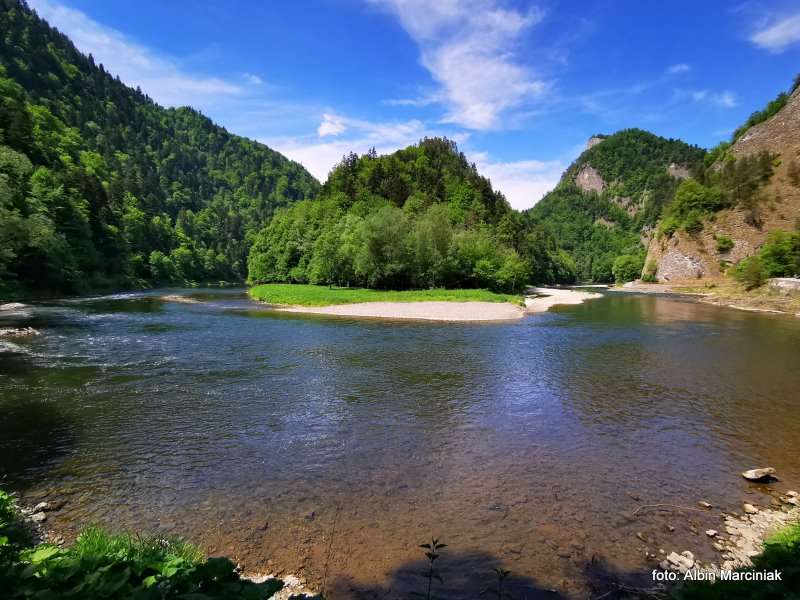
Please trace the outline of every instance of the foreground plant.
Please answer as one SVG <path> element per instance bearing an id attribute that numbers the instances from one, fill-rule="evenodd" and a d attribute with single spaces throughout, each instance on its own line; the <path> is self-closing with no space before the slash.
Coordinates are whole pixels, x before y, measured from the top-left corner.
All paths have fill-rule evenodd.
<path id="1" fill-rule="evenodd" d="M 441 585 L 445 582 L 436 568 L 436 561 L 440 556 L 439 551 L 448 545 L 441 542 L 436 538 L 432 538 L 430 543 L 421 544 L 420 547 L 425 549 L 425 555 L 429 562 L 429 568 L 427 572 L 423 572 L 421 575 L 427 579 L 427 588 L 426 593 L 413 592 L 414 596 L 426 598 L 426 600 L 431 600 L 432 582 L 435 578 Z"/>

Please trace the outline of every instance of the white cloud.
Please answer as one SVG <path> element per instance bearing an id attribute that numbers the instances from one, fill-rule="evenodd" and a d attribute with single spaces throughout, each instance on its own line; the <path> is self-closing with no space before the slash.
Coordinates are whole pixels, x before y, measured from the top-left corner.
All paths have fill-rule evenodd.
<path id="1" fill-rule="evenodd" d="M 467 157 L 475 163 L 480 173 L 491 180 L 493 188 L 503 193 L 513 208 L 520 210 L 528 209 L 538 202 L 547 192 L 553 189 L 560 179 L 567 165 L 558 160 L 550 161 L 529 160 L 509 162 L 493 162 L 487 153 L 470 153 Z"/>
<path id="2" fill-rule="evenodd" d="M 790 46 L 796 43 L 800 42 L 800 12 L 777 20 L 773 20 L 760 28 L 751 35 L 750 40 L 757 45 L 774 53 L 780 53 L 786 50 Z"/>
<path id="3" fill-rule="evenodd" d="M 725 108 L 732 108 L 738 105 L 738 101 L 733 93 L 727 90 L 719 92 L 712 91 L 703 89 L 704 90 L 675 90 L 674 95 L 674 100 L 679 100 L 688 98 L 695 102 L 702 102 L 711 104 Z"/>
<path id="4" fill-rule="evenodd" d="M 213 101 L 222 96 L 236 96 L 243 92 L 241 86 L 219 78 L 186 73 L 171 59 L 161 56 L 128 38 L 120 32 L 96 22 L 80 11 L 72 9 L 51 0 L 29 0 L 28 4 L 50 23 L 68 36 L 80 51 L 93 55 L 96 62 L 103 64 L 112 75 L 117 75 L 127 84 L 134 87 L 138 86 L 157 102 L 168 106 L 189 105 L 197 106 L 198 102 Z"/>
<path id="5" fill-rule="evenodd" d="M 413 144 L 426 135 L 436 135 L 436 132 L 426 130 L 424 124 L 418 120 L 398 122 L 373 122 L 349 118 L 339 115 L 325 114 L 316 136 L 273 138 L 262 138 L 261 141 L 290 158 L 300 163 L 320 181 L 324 181 L 333 167 L 348 153 L 364 154 L 374 147 L 379 154 L 389 153 Z M 319 139 L 333 134 L 327 132 L 329 126 L 333 132 L 338 126 L 342 128 L 340 133 L 348 130 L 352 135 L 347 139 L 325 140 Z"/>
<path id="6" fill-rule="evenodd" d="M 445 105 L 447 113 L 442 121 L 459 124 L 472 129 L 485 130 L 499 127 L 503 113 L 543 96 L 549 85 L 535 76 L 514 58 L 513 50 L 523 33 L 543 19 L 543 12 L 533 7 L 526 13 L 501 7 L 496 0 L 440 0 L 434 3 L 427 0 L 367 0 L 387 9 L 397 17 L 403 27 L 420 48 L 422 65 L 427 69 L 439 87 L 433 98 Z M 412 104 L 410 100 L 400 100 L 395 103 Z"/>
<path id="7" fill-rule="evenodd" d="M 667 73 L 671 75 L 683 73 L 687 72 L 691 70 L 691 66 L 685 63 L 679 63 L 672 66 L 668 68 Z"/>
<path id="8" fill-rule="evenodd" d="M 344 122 L 344 119 L 335 115 L 327 113 L 323 115 L 323 122 L 318 126 L 317 132 L 319 137 L 336 136 L 346 131 L 347 127 Z"/>
<path id="9" fill-rule="evenodd" d="M 261 77 L 255 74 L 249 73 L 243 73 L 243 77 L 246 81 L 252 85 L 261 85 L 265 82 Z"/>

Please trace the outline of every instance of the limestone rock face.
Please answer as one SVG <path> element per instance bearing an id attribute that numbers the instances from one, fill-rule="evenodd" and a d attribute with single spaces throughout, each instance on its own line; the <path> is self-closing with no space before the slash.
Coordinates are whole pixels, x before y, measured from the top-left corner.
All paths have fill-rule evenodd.
<path id="1" fill-rule="evenodd" d="M 604 138 L 596 136 L 591 136 L 588 140 L 586 144 L 586 148 L 584 149 L 588 150 L 595 146 L 603 141 Z"/>
<path id="2" fill-rule="evenodd" d="M 695 257 L 686 255 L 677 250 L 669 250 L 662 258 L 658 265 L 656 276 L 659 281 L 675 281 L 701 278 L 704 273 L 703 264 Z"/>
<path id="3" fill-rule="evenodd" d="M 575 178 L 575 182 L 578 187 L 585 192 L 589 192 L 602 193 L 605 189 L 607 184 L 602 178 L 597 170 L 587 163 L 581 169 Z"/>

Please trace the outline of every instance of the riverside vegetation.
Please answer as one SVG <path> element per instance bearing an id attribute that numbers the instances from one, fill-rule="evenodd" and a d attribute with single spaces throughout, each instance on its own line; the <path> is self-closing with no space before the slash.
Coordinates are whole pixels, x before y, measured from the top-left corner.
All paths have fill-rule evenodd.
<path id="1" fill-rule="evenodd" d="M 10 593 L 9 600 L 28 598 L 51 598 L 83 600 L 116 599 L 165 600 L 169 599 L 216 600 L 266 600 L 281 590 L 284 583 L 273 578 L 257 583 L 241 576 L 234 564 L 225 557 L 205 558 L 198 548 L 180 539 L 122 534 L 112 535 L 99 528 L 88 528 L 79 534 L 74 544 L 68 547 L 47 543 L 35 543 L 36 531 L 25 521 L 13 496 L 0 489 L 0 588 Z M 713 583 L 702 581 L 679 585 L 667 593 L 672 600 L 766 600 L 774 598 L 791 598 L 800 592 L 800 524 L 793 524 L 765 540 L 763 553 L 753 558 L 753 565 L 737 571 L 779 570 L 782 580 L 773 582 L 723 581 Z M 435 537 L 431 542 L 421 545 L 429 566 L 420 574 L 424 589 L 412 595 L 429 600 L 437 597 L 434 581 L 441 587 L 446 587 L 446 582 L 437 567 L 447 545 Z M 665 598 L 664 593 L 638 589 L 613 583 L 604 597 Z M 482 590 L 481 595 L 488 593 L 500 599 L 516 597 L 503 589 L 511 571 L 496 567 L 491 574 L 496 582 Z"/>
<path id="2" fill-rule="evenodd" d="M 398 291 L 357 288 L 346 288 L 291 284 L 263 284 L 251 288 L 249 293 L 255 299 L 269 304 L 284 305 L 319 306 L 368 302 L 415 302 L 446 301 L 465 302 L 469 301 L 492 302 L 508 302 L 524 306 L 523 296 L 519 295 L 497 293 L 483 289 L 435 289 Z"/>

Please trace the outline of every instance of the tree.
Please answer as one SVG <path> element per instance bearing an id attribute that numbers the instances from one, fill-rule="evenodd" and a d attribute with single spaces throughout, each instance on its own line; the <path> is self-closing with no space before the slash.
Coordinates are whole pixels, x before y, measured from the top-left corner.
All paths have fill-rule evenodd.
<path id="1" fill-rule="evenodd" d="M 639 277 L 642 271 L 644 263 L 644 257 L 641 255 L 623 255 L 616 258 L 613 263 L 612 270 L 615 282 L 619 284 L 635 280 Z"/>

